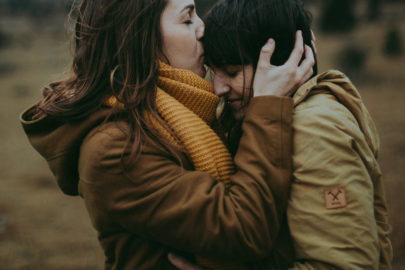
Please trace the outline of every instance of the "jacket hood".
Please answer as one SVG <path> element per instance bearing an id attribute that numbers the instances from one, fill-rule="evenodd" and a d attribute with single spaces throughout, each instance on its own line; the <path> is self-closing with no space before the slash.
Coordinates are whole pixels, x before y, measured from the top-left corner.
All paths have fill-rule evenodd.
<path id="1" fill-rule="evenodd" d="M 294 106 L 296 106 L 308 96 L 321 92 L 327 92 L 335 96 L 336 99 L 352 113 L 365 137 L 367 143 L 376 158 L 377 156 L 380 143 L 377 130 L 373 121 L 369 113 L 364 104 L 358 91 L 347 76 L 341 72 L 336 70 L 331 70 L 316 76 L 300 87 L 293 96 Z"/>
<path id="2" fill-rule="evenodd" d="M 102 123 L 110 113 L 111 109 L 107 108 L 100 110 L 83 120 L 75 122 L 67 122 L 57 118 L 46 116 L 35 118 L 36 106 L 32 106 L 24 111 L 20 116 L 20 120 L 24 130 L 32 146 L 45 158 L 61 189 L 66 195 L 78 195 L 78 183 L 79 179 L 78 170 L 78 161 L 81 143 L 87 134 L 93 129 Z"/>

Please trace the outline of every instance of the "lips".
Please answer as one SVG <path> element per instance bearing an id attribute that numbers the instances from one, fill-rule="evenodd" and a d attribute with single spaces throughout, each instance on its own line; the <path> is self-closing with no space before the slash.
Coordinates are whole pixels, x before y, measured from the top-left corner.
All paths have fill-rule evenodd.
<path id="1" fill-rule="evenodd" d="M 241 105 L 242 104 L 241 99 L 228 99 L 227 102 L 227 104 L 231 107 L 235 109 L 239 109 Z"/>

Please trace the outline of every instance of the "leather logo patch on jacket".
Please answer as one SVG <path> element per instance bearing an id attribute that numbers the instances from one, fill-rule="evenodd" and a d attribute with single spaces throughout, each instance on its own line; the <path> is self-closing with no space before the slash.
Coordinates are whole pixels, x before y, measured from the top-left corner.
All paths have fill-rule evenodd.
<path id="1" fill-rule="evenodd" d="M 344 188 L 342 187 L 332 187 L 324 190 L 325 204 L 326 208 L 329 209 L 343 208 L 347 205 L 346 198 L 346 193 Z"/>

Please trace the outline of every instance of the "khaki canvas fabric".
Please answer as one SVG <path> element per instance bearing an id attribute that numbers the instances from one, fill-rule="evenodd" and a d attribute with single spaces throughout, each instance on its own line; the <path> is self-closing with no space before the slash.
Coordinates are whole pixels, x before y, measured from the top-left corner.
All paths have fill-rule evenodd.
<path id="1" fill-rule="evenodd" d="M 356 89 L 347 77 L 339 71 L 329 71 L 314 78 L 301 87 L 293 97 L 295 110 L 293 118 L 294 137 L 293 142 L 293 164 L 294 170 L 291 194 L 287 211 L 289 226 L 294 244 L 296 255 L 295 269 L 391 269 L 392 250 L 389 238 L 390 228 L 388 221 L 383 182 L 377 160 L 379 145 L 379 140 L 376 128 Z"/>

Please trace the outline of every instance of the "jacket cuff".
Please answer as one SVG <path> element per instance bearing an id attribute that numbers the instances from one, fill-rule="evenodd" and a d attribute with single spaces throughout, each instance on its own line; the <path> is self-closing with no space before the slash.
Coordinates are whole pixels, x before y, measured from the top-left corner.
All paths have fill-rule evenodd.
<path id="1" fill-rule="evenodd" d="M 277 96 L 260 96 L 252 98 L 248 106 L 246 114 L 246 118 L 257 117 L 262 117 L 268 119 L 277 120 L 281 120 L 287 123 L 292 123 L 293 105 L 293 100 L 291 97 Z"/>

